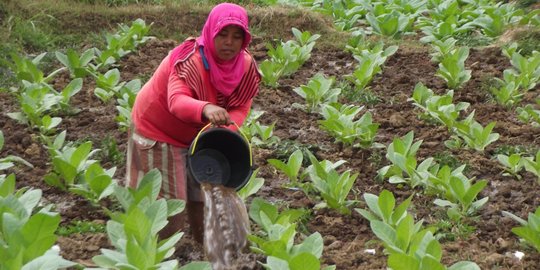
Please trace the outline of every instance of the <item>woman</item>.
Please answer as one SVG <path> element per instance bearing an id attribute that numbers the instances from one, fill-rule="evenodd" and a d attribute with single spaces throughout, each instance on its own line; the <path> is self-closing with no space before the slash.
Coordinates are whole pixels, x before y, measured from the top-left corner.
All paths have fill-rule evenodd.
<path id="1" fill-rule="evenodd" d="M 127 176 L 127 184 L 131 187 L 136 187 L 143 175 L 153 168 L 159 169 L 163 177 L 161 196 L 165 198 L 172 198 L 185 200 L 190 227 L 195 240 L 202 244 L 203 238 L 203 199 L 199 185 L 186 174 L 186 162 L 187 150 L 198 132 L 208 123 L 225 126 L 234 130 L 236 126 L 230 124 L 234 123 L 241 125 L 247 115 L 254 97 L 258 91 L 260 78 L 255 61 L 247 50 L 251 37 L 248 26 L 248 17 L 244 8 L 234 4 L 222 3 L 213 8 L 206 21 L 200 36 L 196 38 L 189 38 L 170 52 L 138 94 L 133 108 L 132 117 L 133 126 L 128 147 Z M 160 234 L 163 239 L 182 229 L 185 217 L 183 213 L 171 218 L 168 225 Z"/>

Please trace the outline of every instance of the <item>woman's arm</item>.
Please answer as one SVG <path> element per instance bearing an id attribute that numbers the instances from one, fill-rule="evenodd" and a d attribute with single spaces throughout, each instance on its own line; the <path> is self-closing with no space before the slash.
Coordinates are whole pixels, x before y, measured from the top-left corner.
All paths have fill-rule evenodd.
<path id="1" fill-rule="evenodd" d="M 205 119 L 203 119 L 203 109 L 209 102 L 196 99 L 193 95 L 193 92 L 185 82 L 185 81 L 177 76 L 174 71 L 169 75 L 169 80 L 167 94 L 168 109 L 173 115 L 184 122 L 202 124 Z"/>

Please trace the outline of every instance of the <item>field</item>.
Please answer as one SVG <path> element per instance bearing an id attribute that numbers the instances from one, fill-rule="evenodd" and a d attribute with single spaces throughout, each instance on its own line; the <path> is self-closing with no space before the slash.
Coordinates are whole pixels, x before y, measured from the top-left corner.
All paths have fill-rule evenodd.
<path id="1" fill-rule="evenodd" d="M 413 194 L 409 211 L 416 221 L 423 219 L 423 226 L 433 228 L 442 248 L 442 264 L 449 266 L 459 261 L 473 261 L 482 269 L 536 269 L 540 264 L 540 252 L 522 242 L 511 230 L 520 224 L 502 213 L 506 211 L 524 219 L 540 205 L 540 176 L 524 170 L 518 173 L 519 177 L 506 174 L 503 166 L 497 159 L 498 154 L 508 155 L 518 152 L 525 156 L 534 156 L 540 147 L 540 126 L 520 121 L 515 110 L 498 104 L 489 91 L 494 78 L 502 78 L 505 70 L 513 67 L 500 48 L 524 32 L 517 28 L 486 44 L 471 47 L 465 65 L 472 77 L 454 92 L 453 103 L 466 102 L 471 106 L 460 115 L 468 115 L 474 110 L 474 119 L 484 127 L 491 122 L 496 122 L 493 132 L 500 137 L 481 151 L 465 147 L 449 149 L 445 144 L 453 135 L 449 128 L 423 115 L 423 111 L 410 100 L 419 81 L 439 96 L 449 90 L 445 81 L 437 76 L 438 64 L 431 59 L 432 47 L 417 41 L 417 35 L 385 40 L 387 45 L 398 45 L 399 49 L 384 62 L 381 73 L 375 75 L 366 92 L 340 96 L 339 102 L 365 107 L 361 114 L 369 111 L 379 127 L 373 142 L 385 147 L 355 147 L 339 142 L 320 127 L 321 115 L 307 112 L 297 105 L 306 101 L 292 90 L 306 84 L 317 73 L 333 76 L 340 82 L 346 82 L 345 77 L 354 72 L 357 61 L 339 40 L 340 35 L 331 25 L 331 20 L 314 12 L 296 9 L 297 18 L 278 8 L 258 7 L 251 3 L 248 8 L 255 31 L 250 50 L 260 65 L 268 56 L 266 43 L 274 39 L 288 40 L 293 38 L 290 31 L 291 27 L 331 36 L 337 40 L 322 39 L 315 46 L 309 59 L 292 75 L 280 78 L 278 87 L 262 85 L 252 109 L 265 112 L 258 120 L 264 125 L 275 123 L 273 134 L 281 141 L 276 144 L 254 146 L 254 160 L 259 170 L 257 177 L 265 179 L 264 186 L 247 200 L 248 208 L 253 198 L 258 197 L 283 207 L 311 209 L 298 228 L 299 233 L 308 235 L 318 231 L 324 238 L 324 248 L 321 259 L 323 265 L 334 265 L 341 270 L 364 269 L 386 269 L 388 256 L 383 252 L 384 246 L 370 228 L 370 222 L 353 209 L 350 216 L 329 208 L 313 209 L 321 200 L 316 194 L 286 185 L 289 181 L 286 175 L 268 163 L 268 159 L 286 160 L 296 148 L 311 151 L 319 160 L 346 161 L 338 171 L 348 170 L 359 175 L 347 198 L 358 201 L 349 209 L 360 208 L 367 209 L 363 194 L 368 193 L 378 195 L 385 189 L 391 191 L 399 204 Z M 93 256 L 100 254 L 100 248 L 113 248 L 102 228 L 109 218 L 103 210 L 82 197 L 46 184 L 43 179 L 51 169 L 50 157 L 36 130 L 9 118 L 6 113 L 20 110 L 18 101 L 8 90 L 0 93 L 0 127 L 6 139 L 0 157 L 16 155 L 31 163 L 35 167 L 15 166 L 4 173 L 15 173 L 17 188 L 29 187 L 43 190 L 42 204 L 54 204 L 61 217 L 60 228 L 67 228 L 78 220 L 94 226 L 97 231 L 88 228 L 58 236 L 57 243 L 65 259 L 91 266 Z M 488 185 L 478 194 L 478 199 L 488 197 L 487 203 L 473 215 L 464 217 L 457 222 L 448 219 L 444 208 L 435 205 L 436 194 L 428 193 L 421 185 L 413 187 L 406 183 L 394 184 L 378 176 L 378 170 L 392 163 L 386 158 L 387 148 L 394 139 L 405 135 L 414 131 L 414 141 L 422 141 L 416 156 L 418 163 L 430 157 L 440 164 L 455 168 L 465 164 L 464 174 L 470 179 L 486 180 Z M 148 35 L 155 36 L 118 61 L 117 65 L 123 82 L 138 78 L 145 82 L 163 58 L 183 37 L 196 34 L 193 29 L 201 29 L 207 9 L 199 7 L 200 19 L 182 7 L 174 11 L 183 12 L 174 23 L 169 12 L 161 18 L 153 13 L 145 15 L 137 8 L 127 15 L 114 17 L 114 22 L 103 20 L 102 14 L 82 16 L 77 24 L 73 15 L 66 15 L 66 32 L 74 33 L 92 29 L 85 20 L 96 22 L 95 29 L 115 27 L 115 23 L 130 23 L 137 17 L 143 17 L 147 24 L 154 23 Z M 93 157 L 100 160 L 104 168 L 118 166 L 114 178 L 121 182 L 125 174 L 125 156 L 127 133 L 118 127 L 116 103 L 103 102 L 93 94 L 97 84 L 93 78 L 86 77 L 81 91 L 71 98 L 70 105 L 81 110 L 77 114 L 63 115 L 58 131 L 66 130 L 68 141 L 93 141 L 93 147 L 103 149 Z M 204 260 L 203 250 L 186 234 L 177 246 L 174 256 L 182 265 L 192 261 Z M 540 95 L 539 83 L 518 100 L 518 106 L 533 105 L 538 110 L 537 101 Z M 69 73 L 64 71 L 55 76 L 50 84 L 56 89 L 62 89 L 72 80 Z M 13 74 L 1 69 L 4 82 L 13 81 Z M 116 202 L 112 196 L 100 202 L 103 206 L 114 206 Z M 169 35 L 163 30 L 170 22 L 178 33 Z M 101 45 L 85 40 L 80 48 Z M 262 269 L 260 265 L 252 263 L 242 269 Z M 279 26 L 279 16 L 285 17 L 285 27 Z M 59 65 L 58 61 L 50 61 L 49 69 Z M 32 49 L 33 56 L 42 51 Z M 524 252 L 522 259 L 515 252 Z M 260 229 L 253 223 L 253 231 Z"/>

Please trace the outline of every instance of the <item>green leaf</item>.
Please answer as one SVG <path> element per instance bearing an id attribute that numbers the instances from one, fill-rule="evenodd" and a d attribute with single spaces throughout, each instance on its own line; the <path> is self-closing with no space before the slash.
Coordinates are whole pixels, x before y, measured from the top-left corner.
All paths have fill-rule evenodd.
<path id="1" fill-rule="evenodd" d="M 446 270 L 446 267 L 438 261 L 438 260 L 428 256 L 426 256 L 422 258 L 421 263 L 421 268 L 420 266 L 419 270 Z"/>
<path id="2" fill-rule="evenodd" d="M 55 252 L 49 249 L 45 254 L 25 264 L 20 270 L 43 270 L 62 269 L 66 269 L 76 265 L 76 263 L 68 261 L 64 259 Z"/>
<path id="3" fill-rule="evenodd" d="M 251 195 L 255 194 L 264 184 L 265 181 L 264 178 L 258 178 L 256 177 L 258 173 L 260 168 L 257 168 L 252 174 L 247 184 L 243 187 L 237 192 L 240 198 L 244 201 Z"/>
<path id="4" fill-rule="evenodd" d="M 126 253 L 129 264 L 133 265 L 135 269 L 148 269 L 154 265 L 152 254 L 149 254 L 144 251 L 141 246 L 138 245 L 137 240 L 131 237 L 127 237 L 132 239 L 128 240 L 126 246 Z"/>
<path id="5" fill-rule="evenodd" d="M 212 267 L 210 263 L 208 262 L 190 262 L 190 263 L 186 265 L 179 268 L 179 270 L 212 270 Z"/>
<path id="6" fill-rule="evenodd" d="M 400 220 L 406 216 L 407 210 L 412 200 L 413 194 L 411 194 L 408 198 L 399 205 L 396 208 L 393 213 L 392 216 L 391 224 L 397 224 Z"/>
<path id="7" fill-rule="evenodd" d="M 383 190 L 379 196 L 378 205 L 382 215 L 383 219 L 384 222 L 390 224 L 391 222 L 392 215 L 395 205 L 395 199 L 393 195 L 393 194 L 386 190 Z"/>
<path id="8" fill-rule="evenodd" d="M 61 217 L 57 214 L 40 213 L 40 212 L 32 216 L 21 229 L 21 232 L 25 240 L 25 252 L 24 257 L 25 261 L 29 261 L 42 255 L 55 243 L 56 239 L 55 232 L 60 222 Z"/>
<path id="9" fill-rule="evenodd" d="M 297 255 L 293 257 L 292 257 L 289 263 L 290 270 L 320 270 L 320 263 L 318 259 L 313 254 L 307 253 L 301 253 Z"/>
<path id="10" fill-rule="evenodd" d="M 487 181 L 485 180 L 480 180 L 482 181 L 478 181 L 470 187 L 464 195 L 463 200 L 468 204 L 472 203 L 472 202 L 477 196 L 485 187 L 487 185 Z"/>
<path id="11" fill-rule="evenodd" d="M 167 200 L 167 214 L 169 217 L 180 213 L 184 211 L 185 207 L 186 204 L 184 200 L 180 200 L 171 199 Z"/>
<path id="12" fill-rule="evenodd" d="M 321 257 L 323 250 L 324 245 L 323 243 L 323 239 L 320 233 L 316 232 L 315 232 L 308 237 L 302 241 L 302 243 L 296 246 L 294 246 L 291 252 L 292 257 L 293 256 L 297 254 L 306 253 L 308 253 L 314 255 L 317 259 Z"/>
<path id="13" fill-rule="evenodd" d="M 467 261 L 462 261 L 458 262 L 449 267 L 448 270 L 480 270 L 480 268 L 476 263 Z"/>
<path id="14" fill-rule="evenodd" d="M 30 215 L 33 211 L 33 210 L 38 204 L 42 197 L 42 190 L 38 189 L 34 190 L 29 190 L 19 197 L 19 201 L 24 207 L 28 215 Z"/>
<path id="15" fill-rule="evenodd" d="M 143 198 L 148 197 L 151 201 L 155 201 L 158 197 L 161 188 L 161 184 L 162 176 L 159 170 L 154 168 L 144 175 L 137 188 L 133 195 L 137 203 L 141 201 Z"/>
<path id="16" fill-rule="evenodd" d="M 265 213 L 272 222 L 276 220 L 278 215 L 278 209 L 273 205 L 267 202 L 261 198 L 254 198 L 251 203 L 249 210 L 249 214 L 250 218 L 256 222 L 257 224 L 261 225 L 263 224 L 261 220 L 261 213 Z"/>
<path id="17" fill-rule="evenodd" d="M 124 225 L 125 232 L 128 237 L 133 236 L 139 243 L 143 243 L 147 237 L 151 236 L 152 223 L 146 215 L 137 207 L 133 207 L 127 215 Z"/>
<path id="18" fill-rule="evenodd" d="M 63 99 L 64 97 L 64 102 L 67 102 L 73 96 L 79 92 L 82 88 L 83 83 L 83 79 L 79 78 L 73 80 L 63 89 L 62 93 Z"/>
<path id="19" fill-rule="evenodd" d="M 11 194 L 15 191 L 15 175 L 13 174 L 11 174 L 6 177 L 0 177 L 0 198 L 5 197 L 6 197 Z"/>
<path id="20" fill-rule="evenodd" d="M 78 170 L 80 170 L 84 169 L 83 165 L 84 165 L 83 161 L 86 161 L 90 156 L 90 152 L 92 149 L 92 141 L 88 141 L 78 146 L 71 156 L 69 163 Z"/>
<path id="21" fill-rule="evenodd" d="M 514 227 L 513 229 L 512 227 L 512 232 L 522 238 L 528 243 L 529 243 L 534 246 L 537 250 L 538 251 L 540 251 L 540 234 L 536 231 L 529 227 Z"/>
<path id="22" fill-rule="evenodd" d="M 276 257 L 270 256 L 268 257 L 267 258 L 267 264 L 263 264 L 264 267 L 271 270 L 290 270 L 289 265 L 286 261 Z"/>
<path id="23" fill-rule="evenodd" d="M 397 236 L 396 235 L 396 231 L 389 225 L 383 222 L 379 221 L 371 221 L 370 224 L 371 229 L 376 236 L 384 242 L 390 245 L 394 245 L 396 241 Z"/>
<path id="24" fill-rule="evenodd" d="M 379 217 L 382 221 L 383 219 L 383 215 L 379 207 L 379 202 L 378 204 L 379 197 L 373 194 L 367 193 L 366 192 L 363 196 L 365 201 L 369 208 L 369 210 Z M 384 190 L 380 193 L 382 194 L 390 191 Z M 389 195 L 393 196 L 392 194 Z"/>
<path id="25" fill-rule="evenodd" d="M 77 175 L 77 171 L 76 167 L 74 167 L 69 163 L 60 158 L 56 157 L 54 158 L 53 159 L 53 165 L 55 169 L 61 176 L 64 180 L 65 184 L 68 186 L 74 184 L 75 180 L 75 178 Z"/>
<path id="26" fill-rule="evenodd" d="M 408 215 L 400 221 L 395 228 L 397 237 L 395 245 L 401 250 L 405 252 L 408 248 L 413 235 L 415 233 L 414 229 L 414 221 L 412 215 Z"/>
<path id="27" fill-rule="evenodd" d="M 414 270 L 419 269 L 420 266 L 420 262 L 415 258 L 411 256 L 404 254 L 397 253 L 393 253 L 389 255 L 388 260 L 388 266 L 394 270 Z"/>

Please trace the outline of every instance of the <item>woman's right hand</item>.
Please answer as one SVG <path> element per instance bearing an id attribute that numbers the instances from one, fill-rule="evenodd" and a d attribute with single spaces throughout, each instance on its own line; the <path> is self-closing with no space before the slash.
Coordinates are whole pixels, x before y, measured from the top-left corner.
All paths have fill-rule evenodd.
<path id="1" fill-rule="evenodd" d="M 208 104 L 203 107 L 203 111 L 202 113 L 205 118 L 211 123 L 215 125 L 227 125 L 232 124 L 232 121 L 228 112 L 223 108 L 219 106 L 212 104 Z"/>

